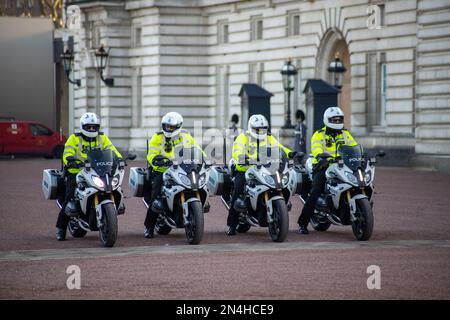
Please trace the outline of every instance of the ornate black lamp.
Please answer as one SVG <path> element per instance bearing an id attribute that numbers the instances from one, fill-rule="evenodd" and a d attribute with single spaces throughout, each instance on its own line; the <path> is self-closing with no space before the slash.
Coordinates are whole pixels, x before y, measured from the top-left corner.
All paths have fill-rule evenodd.
<path id="1" fill-rule="evenodd" d="M 103 72 L 106 67 L 109 56 L 109 53 L 110 49 L 106 50 L 105 49 L 103 45 L 102 45 L 95 51 L 96 61 L 97 62 L 96 66 L 102 80 L 105 84 L 107 86 L 114 86 L 114 79 L 112 78 L 104 78 L 103 76 Z"/>
<path id="2" fill-rule="evenodd" d="M 291 122 L 291 115 L 290 98 L 291 90 L 292 92 L 295 88 L 295 76 L 297 75 L 297 71 L 294 65 L 291 64 L 291 59 L 289 58 L 282 67 L 281 72 L 284 90 L 286 91 L 288 96 L 287 103 L 287 113 L 285 119 L 285 123 L 283 127 L 281 128 L 294 128 L 294 127 Z"/>

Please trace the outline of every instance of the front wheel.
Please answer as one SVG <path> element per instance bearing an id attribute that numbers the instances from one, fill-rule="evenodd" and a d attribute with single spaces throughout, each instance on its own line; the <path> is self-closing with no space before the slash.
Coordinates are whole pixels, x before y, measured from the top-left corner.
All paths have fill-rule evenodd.
<path id="1" fill-rule="evenodd" d="M 276 242 L 282 242 L 285 240 L 288 233 L 289 225 L 289 217 L 287 207 L 284 199 L 278 199 L 273 201 L 272 206 L 273 204 L 273 222 L 269 224 L 269 232 L 273 241 Z"/>
<path id="2" fill-rule="evenodd" d="M 189 203 L 188 208 L 189 212 L 188 215 L 188 221 L 185 227 L 185 233 L 189 244 L 199 244 L 203 236 L 204 226 L 204 218 L 203 214 L 202 205 L 200 201 L 194 201 Z"/>
<path id="3" fill-rule="evenodd" d="M 75 220 L 70 220 L 68 225 L 68 229 L 71 235 L 75 238 L 83 238 L 87 233 L 87 231 L 83 229 L 79 226 L 78 222 L 74 221 Z"/>
<path id="4" fill-rule="evenodd" d="M 117 212 L 114 203 L 107 203 L 102 206 L 103 213 L 102 218 L 102 222 L 101 220 L 102 225 L 99 229 L 100 237 L 101 242 L 104 247 L 113 247 L 117 239 L 118 229 Z"/>
<path id="5" fill-rule="evenodd" d="M 365 241 L 369 240 L 372 234 L 374 221 L 373 216 L 373 212 L 368 199 L 364 198 L 362 199 L 357 199 L 356 202 L 356 214 L 355 212 L 356 220 L 352 222 L 352 227 L 353 233 L 358 241 Z"/>

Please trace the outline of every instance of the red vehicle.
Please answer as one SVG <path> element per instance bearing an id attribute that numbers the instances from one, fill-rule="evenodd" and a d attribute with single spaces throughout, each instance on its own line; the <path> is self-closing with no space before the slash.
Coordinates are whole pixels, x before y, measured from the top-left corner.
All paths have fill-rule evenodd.
<path id="1" fill-rule="evenodd" d="M 66 137 L 50 129 L 43 124 L 31 121 L 8 121 L 0 120 L 0 154 L 8 154 L 12 155 L 19 154 L 30 154 L 43 155 L 47 157 L 61 158 L 64 148 Z"/>

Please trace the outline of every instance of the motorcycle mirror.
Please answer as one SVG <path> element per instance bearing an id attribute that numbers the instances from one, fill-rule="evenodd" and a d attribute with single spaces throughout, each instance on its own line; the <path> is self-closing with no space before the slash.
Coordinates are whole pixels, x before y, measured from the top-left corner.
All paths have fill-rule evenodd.
<path id="1" fill-rule="evenodd" d="M 372 164 L 376 164 L 376 158 L 374 157 L 372 158 L 370 158 L 370 163 Z"/>
<path id="2" fill-rule="evenodd" d="M 381 150 L 377 152 L 376 157 L 384 157 L 386 154 L 384 150 Z"/>
<path id="3" fill-rule="evenodd" d="M 137 156 L 136 154 L 128 154 L 125 159 L 128 160 L 135 160 Z"/>

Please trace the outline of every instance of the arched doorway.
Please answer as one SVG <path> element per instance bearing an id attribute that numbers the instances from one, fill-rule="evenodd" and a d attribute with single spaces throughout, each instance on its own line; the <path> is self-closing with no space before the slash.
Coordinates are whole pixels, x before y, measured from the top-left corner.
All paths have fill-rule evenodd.
<path id="1" fill-rule="evenodd" d="M 334 60 L 336 54 L 338 54 L 340 59 L 342 60 L 347 70 L 344 74 L 341 92 L 339 95 L 338 100 L 339 105 L 345 113 L 345 127 L 349 129 L 351 128 L 351 74 L 350 55 L 347 43 L 344 36 L 342 34 L 337 28 L 330 28 L 323 37 L 320 44 L 316 64 L 316 78 L 325 80 L 329 83 L 333 83 L 331 74 L 327 70 L 331 61 Z"/>

